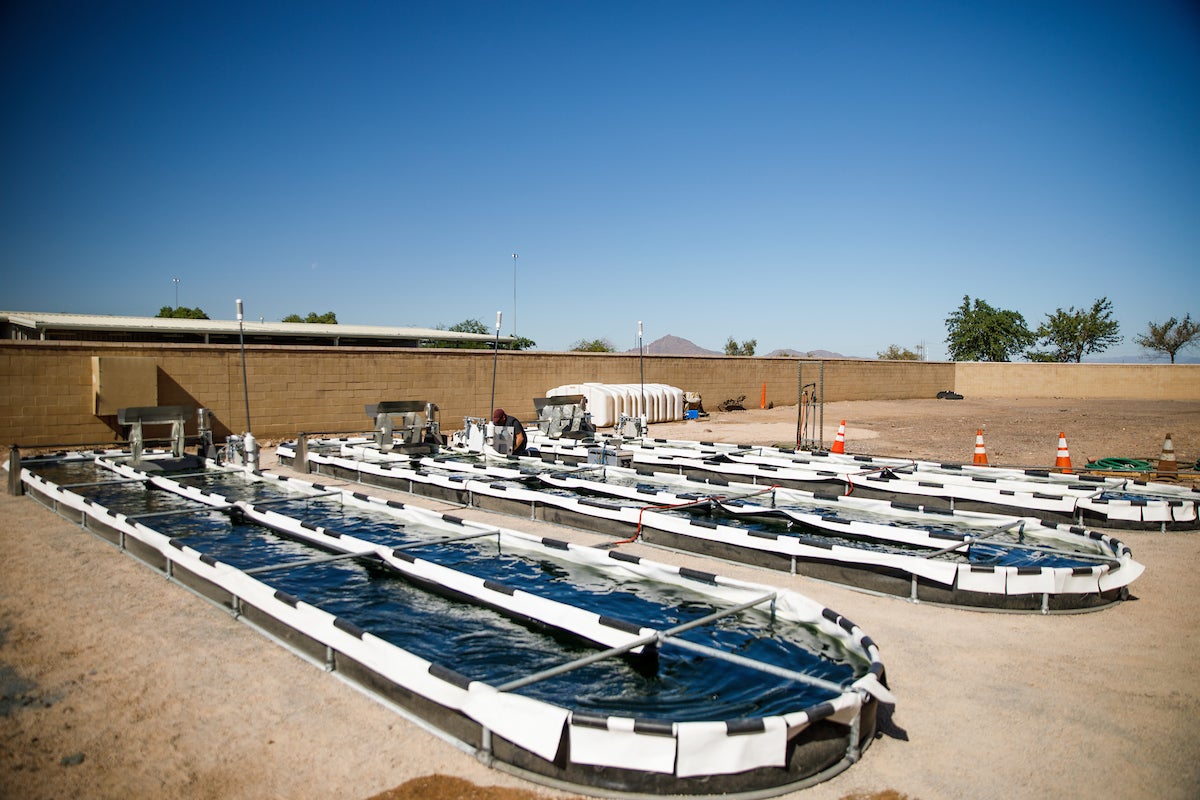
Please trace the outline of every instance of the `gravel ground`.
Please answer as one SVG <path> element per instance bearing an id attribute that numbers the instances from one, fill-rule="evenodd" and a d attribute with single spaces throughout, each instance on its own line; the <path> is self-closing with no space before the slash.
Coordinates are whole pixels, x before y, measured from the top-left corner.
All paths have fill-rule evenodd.
<path id="1" fill-rule="evenodd" d="M 390 798 L 509 800 L 571 797 L 484 767 L 469 755 L 289 652 L 31 500 L 1 495 L 0 544 L 5 554 L 0 596 L 0 796 L 30 798 Z M 785 796 L 813 800 L 871 797 L 948 798 L 1058 797 L 1193 798 L 1200 793 L 1199 585 L 1195 567 L 1199 540 L 1194 533 L 1119 532 L 1147 571 L 1132 587 L 1133 600 L 1095 613 L 1045 616 L 983 613 L 877 597 L 834 585 L 632 545 L 629 552 L 798 590 L 854 620 L 879 643 L 897 704 L 860 763 L 826 783 Z M 1104 456 L 1157 457 L 1169 431 L 1181 466 L 1200 457 L 1200 404 L 1111 401 L 964 401 L 845 402 L 825 407 L 826 446 L 846 418 L 848 452 L 969 462 L 980 427 L 993 464 L 1052 465 L 1059 432 L 1066 433 L 1075 465 Z M 652 436 L 767 444 L 794 441 L 797 414 L 794 407 L 713 414 L 696 421 L 653 426 Z M 581 543 L 607 540 L 589 533 L 554 533 Z M 540 531 L 539 523 L 503 518 L 497 524 Z"/>

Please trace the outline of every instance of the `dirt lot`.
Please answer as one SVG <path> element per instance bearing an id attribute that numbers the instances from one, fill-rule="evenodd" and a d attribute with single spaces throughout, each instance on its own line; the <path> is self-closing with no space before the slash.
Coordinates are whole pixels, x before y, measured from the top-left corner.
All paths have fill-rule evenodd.
<path id="1" fill-rule="evenodd" d="M 501 800 L 567 796 L 481 766 L 474 758 L 273 643 L 98 539 L 26 499 L 0 495 L 0 725 L 0 797 L 365 799 L 369 797 Z M 911 798 L 1113 797 L 1192 798 L 1200 792 L 1200 665 L 1200 582 L 1195 567 L 1200 538 L 1194 533 L 1120 532 L 1147 571 L 1132 587 L 1134 600 L 1095 613 L 1058 616 L 988 614 L 877 597 L 829 584 L 632 545 L 629 552 L 799 590 L 853 619 L 879 643 L 898 704 L 861 762 L 831 781 L 787 796 L 811 800 L 904 795 Z M 981 428 L 992 464 L 1052 465 L 1060 430 L 1066 434 L 1074 464 L 1109 456 L 1157 458 L 1169 431 L 1181 466 L 1200 457 L 1200 403 L 1111 401 L 966 401 L 844 402 L 825 406 L 825 445 L 845 418 L 848 452 L 969 462 Z M 770 444 L 795 441 L 796 408 L 717 413 L 697 421 L 652 426 L 652 436 Z M 538 524 L 503 518 L 497 524 L 536 529 Z M 605 541 L 594 535 L 570 532 L 573 541 Z"/>
<path id="2" fill-rule="evenodd" d="M 990 465 L 1048 467 L 1055 463 L 1059 433 L 1065 434 L 1073 466 L 1108 457 L 1159 459 L 1166 435 L 1171 434 L 1178 465 L 1192 465 L 1200 455 L 1200 400 L 1194 403 L 1157 401 L 1041 399 L 1025 400 L 929 400 L 902 401 L 849 401 L 826 404 L 823 411 L 824 447 L 831 448 L 840 420 L 846 420 L 846 451 L 852 453 L 971 463 L 978 429 L 982 431 Z M 791 447 L 796 441 L 798 414 L 796 405 L 765 410 L 714 412 L 697 420 L 651 426 L 651 436 L 756 444 L 777 443 Z M 823 429 L 814 424 L 808 431 L 813 439 Z"/>

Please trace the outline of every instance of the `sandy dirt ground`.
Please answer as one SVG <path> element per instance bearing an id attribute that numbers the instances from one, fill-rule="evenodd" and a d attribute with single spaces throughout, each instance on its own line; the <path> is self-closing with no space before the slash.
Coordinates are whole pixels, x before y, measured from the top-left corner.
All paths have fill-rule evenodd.
<path id="1" fill-rule="evenodd" d="M 293 654 L 97 538 L 27 499 L 2 495 L 0 507 L 0 798 L 349 798 L 504 800 L 572 797 L 482 766 L 474 757 Z M 809 800 L 882 797 L 937 798 L 1194 798 L 1200 794 L 1200 581 L 1196 569 L 1200 535 L 1192 533 L 1119 532 L 1147 571 L 1132 587 L 1133 600 L 1084 615 L 1015 615 L 975 612 L 878 597 L 815 581 L 630 544 L 629 552 L 801 591 L 854 620 L 878 642 L 898 704 L 883 714 L 880 733 L 859 764 L 823 784 L 784 796 Z M 1109 401 L 964 401 L 852 402 L 829 404 L 823 409 L 827 447 L 840 419 L 847 419 L 847 452 L 969 462 L 981 427 L 992 464 L 1052 465 L 1060 430 L 1066 434 L 1074 463 L 1109 456 L 1157 458 L 1169 431 L 1181 466 L 1200 457 L 1200 403 Z M 793 407 L 723 413 L 684 423 L 652 426 L 654 436 L 769 444 L 794 441 L 798 414 Z M 557 530 L 554 535 L 587 544 L 608 541 L 591 533 Z M 496 524 L 537 531 L 541 524 L 501 517 Z"/>

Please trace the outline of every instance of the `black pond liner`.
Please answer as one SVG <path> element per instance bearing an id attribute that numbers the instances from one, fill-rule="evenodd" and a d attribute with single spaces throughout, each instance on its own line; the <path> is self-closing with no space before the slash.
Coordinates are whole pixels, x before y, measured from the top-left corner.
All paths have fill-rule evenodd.
<path id="1" fill-rule="evenodd" d="M 27 493 L 311 658 L 338 671 L 474 748 L 484 758 L 546 783 L 632 794 L 770 794 L 821 780 L 849 766 L 872 740 L 883 671 L 875 645 L 852 622 L 792 592 L 456 520 L 353 493 L 336 493 L 303 481 L 266 479 L 239 472 L 173 479 L 111 464 L 120 482 L 85 459 L 27 461 L 23 477 Z M 547 673 L 598 651 L 593 630 L 607 627 L 633 641 L 641 631 L 668 631 L 691 623 L 697 626 L 641 648 L 641 656 L 599 659 L 559 676 Z M 593 629 L 541 615 L 538 602 L 556 602 L 600 620 Z M 439 571 L 452 572 L 460 583 L 438 584 Z M 328 553 L 368 553 L 369 557 L 329 559 Z M 745 611 L 714 617 L 713 611 L 744 606 Z M 710 655 L 714 651 L 734 654 L 733 662 Z"/>
<path id="2" fill-rule="evenodd" d="M 1026 518 L 932 509 L 894 502 L 889 505 L 912 517 L 903 525 L 849 519 L 850 513 L 865 508 L 888 511 L 889 503 L 861 498 L 845 498 L 834 493 L 808 493 L 815 499 L 846 507 L 846 511 L 823 515 L 807 514 L 808 524 L 789 527 L 728 503 L 720 509 L 727 516 L 698 519 L 694 513 L 660 509 L 676 501 L 659 493 L 634 491 L 633 496 L 581 497 L 577 489 L 587 483 L 599 488 L 604 481 L 580 479 L 570 486 L 541 486 L 557 466 L 527 460 L 462 457 L 410 458 L 397 454 L 385 456 L 359 443 L 340 443 L 353 457 L 310 452 L 307 467 L 323 474 L 475 506 L 628 537 L 638 530 L 644 542 L 800 574 L 907 599 L 992 610 L 1041 613 L 1086 611 L 1105 607 L 1128 597 L 1127 585 L 1143 572 L 1127 546 L 1109 535 L 1069 525 Z M 955 519 L 972 519 L 976 527 L 989 519 L 998 530 L 976 537 L 1004 541 L 1004 528 L 1018 525 L 1027 537 L 1068 543 L 1079 555 L 1049 553 L 1013 540 L 1002 555 L 996 547 L 980 548 L 947 531 L 943 542 L 919 547 L 904 545 L 903 536 L 914 530 L 912 518 L 937 531 Z M 282 463 L 293 461 L 293 451 L 285 444 L 276 449 Z M 727 481 L 717 481 L 705 488 L 724 491 L 740 485 Z M 605 474 L 636 475 L 638 471 L 606 466 Z M 576 476 L 595 474 L 599 467 L 577 467 Z M 741 484 L 738 491 L 770 486 Z M 919 535 L 932 540 L 937 534 L 926 530 Z"/>

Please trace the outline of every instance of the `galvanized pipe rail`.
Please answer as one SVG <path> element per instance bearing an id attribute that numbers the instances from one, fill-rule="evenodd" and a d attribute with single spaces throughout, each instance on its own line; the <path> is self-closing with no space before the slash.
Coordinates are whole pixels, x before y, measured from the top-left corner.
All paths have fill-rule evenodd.
<path id="1" fill-rule="evenodd" d="M 143 477 L 125 478 L 119 479 L 101 480 L 60 485 L 60 488 L 69 489 L 125 484 L 143 482 L 147 482 L 151 479 L 149 475 Z"/>
<path id="2" fill-rule="evenodd" d="M 1121 563 L 1119 559 L 1099 554 L 1092 554 L 1026 543 L 996 542 L 989 542 L 992 546 L 1014 549 L 1030 550 L 1068 557 L 1117 564 Z M 968 536 L 963 541 L 922 556 L 924 558 L 930 558 L 957 550 L 977 542 L 983 541 L 1017 527 L 1023 528 L 1025 523 L 1022 519 L 990 531 L 980 536 L 972 537 Z"/>
<path id="3" fill-rule="evenodd" d="M 369 557 L 378 558 L 378 553 L 373 550 L 369 551 L 336 554 L 319 556 L 288 563 L 268 565 L 240 570 L 245 574 L 254 575 L 306 566 L 355 558 L 362 558 Z"/>
<path id="4" fill-rule="evenodd" d="M 375 430 L 364 430 L 360 429 L 349 431 L 303 431 L 298 433 L 296 439 L 296 449 L 294 459 L 294 466 L 299 472 L 308 473 L 308 437 L 313 436 L 339 436 L 358 435 L 368 438 L 373 434 Z"/>
<path id="5" fill-rule="evenodd" d="M 128 520 L 139 520 L 153 518 L 158 518 L 172 516 L 180 516 L 197 513 L 216 511 L 225 511 L 235 507 L 235 504 L 226 504 L 222 505 L 202 505 L 188 508 L 168 510 L 130 515 L 125 515 Z"/>
<path id="6" fill-rule="evenodd" d="M 129 440 L 118 440 L 96 443 L 60 443 L 23 445 L 17 444 L 12 445 L 13 448 L 26 450 L 35 449 L 57 449 L 62 450 L 66 449 L 73 450 L 96 449 L 102 448 L 107 449 L 117 446 L 132 444 Z M 174 440 L 167 438 L 149 438 L 142 441 L 146 443 L 169 443 Z M 204 440 L 200 436 L 187 436 L 184 440 L 193 443 L 198 443 Z"/>
<path id="7" fill-rule="evenodd" d="M 852 690 L 847 686 L 718 650 L 679 639 L 676 635 L 770 601 L 773 606 L 776 596 L 774 592 L 674 627 L 645 636 L 621 646 L 608 649 L 495 687 L 499 692 L 509 692 L 583 667 L 652 643 L 668 643 L 732 663 L 841 694 Z M 478 757 L 487 764 L 492 761 L 492 730 L 484 725 Z M 847 748 L 847 758 L 853 763 L 859 756 L 858 736 L 860 721 L 857 716 L 851 725 L 850 741 Z"/>
<path id="8" fill-rule="evenodd" d="M 475 533 L 458 535 L 425 542 L 415 542 L 390 548 L 394 550 L 406 551 L 418 548 L 474 539 L 495 536 L 499 537 L 502 532 L 498 529 L 494 530 Z"/>
<path id="9" fill-rule="evenodd" d="M 154 476 L 148 475 L 141 477 L 137 477 L 94 481 L 60 485 L 60 488 L 67 489 L 124 484 L 129 483 L 150 481 Z M 214 474 L 210 471 L 204 472 L 177 474 L 173 473 L 169 476 L 174 480 L 182 478 L 199 477 L 206 477 Z"/>
<path id="10" fill-rule="evenodd" d="M 21 449 L 96 449 L 101 448 L 108 449 L 114 446 L 129 445 L 129 441 L 115 440 L 110 442 L 98 443 L 44 444 L 30 445 L 11 444 L 8 465 L 8 493 L 13 496 L 20 496 L 24 494 L 23 485 L 20 478 L 21 470 Z M 154 443 L 170 442 L 170 439 L 152 439 L 147 441 Z M 195 441 L 200 437 L 191 437 Z"/>
<path id="11" fill-rule="evenodd" d="M 982 535 L 973 537 L 968 536 L 962 541 L 944 548 L 939 549 L 923 555 L 922 558 L 928 559 L 943 555 L 968 546 L 976 542 L 985 540 L 1008 531 L 1015 527 L 1020 528 L 1022 532 L 1025 524 L 1024 520 L 1016 520 L 1016 521 L 997 527 Z"/>
<path id="12" fill-rule="evenodd" d="M 993 546 L 1011 549 L 1031 550 L 1044 553 L 1083 560 L 1096 561 L 1113 564 L 1120 564 L 1120 559 L 1099 554 L 1094 554 L 1065 550 L 1046 546 L 1029 544 L 1004 542 L 988 542 Z"/>
<path id="13" fill-rule="evenodd" d="M 246 501 L 249 506 L 258 506 L 279 504 L 293 502 L 332 496 L 343 496 L 344 493 L 340 490 L 332 490 L 309 494 L 305 494 L 251 502 Z"/>
<path id="14" fill-rule="evenodd" d="M 687 650 L 716 658 L 741 666 L 785 679 L 803 683 L 816 687 L 839 693 L 846 692 L 844 685 L 788 669 L 685 640 L 674 636 L 662 636 L 661 641 Z"/>
<path id="15" fill-rule="evenodd" d="M 604 659 L 623 654 L 632 650 L 710 623 L 769 601 L 773 604 L 776 597 L 775 593 L 771 592 L 753 600 L 747 601 L 663 631 L 658 631 L 625 644 L 592 654 L 509 682 L 496 687 L 497 691 L 508 692 L 570 672 Z"/>

